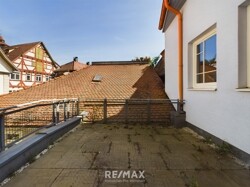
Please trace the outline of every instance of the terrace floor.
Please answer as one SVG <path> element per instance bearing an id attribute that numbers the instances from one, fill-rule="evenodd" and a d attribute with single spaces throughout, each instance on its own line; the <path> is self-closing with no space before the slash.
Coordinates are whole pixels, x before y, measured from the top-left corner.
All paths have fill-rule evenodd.
<path id="1" fill-rule="evenodd" d="M 237 187 L 250 186 L 250 170 L 238 164 L 228 155 L 223 155 L 210 146 L 206 141 L 198 138 L 185 129 L 176 129 L 168 127 L 163 127 L 159 125 L 132 125 L 128 126 L 122 125 L 105 125 L 101 124 L 87 125 L 81 125 L 77 127 L 75 131 L 67 134 L 63 139 L 59 141 L 43 155 L 32 163 L 20 173 L 13 177 L 5 186 L 23 187 L 24 186 L 83 186 L 89 187 L 94 186 L 116 186 L 121 187 L 125 186 L 180 187 L 210 187 L 214 186 L 225 187 Z M 105 178 L 105 171 L 110 171 L 113 170 L 124 171 L 145 171 L 145 179 L 133 180 L 122 180 Z"/>

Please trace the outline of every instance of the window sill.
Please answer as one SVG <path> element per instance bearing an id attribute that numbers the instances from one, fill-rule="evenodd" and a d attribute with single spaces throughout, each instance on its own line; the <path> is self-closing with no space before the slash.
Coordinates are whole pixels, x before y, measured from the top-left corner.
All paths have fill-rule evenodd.
<path id="1" fill-rule="evenodd" d="M 239 92 L 250 92 L 250 88 L 236 88 L 236 91 Z"/>
<path id="2" fill-rule="evenodd" d="M 188 91 L 217 91 L 217 88 L 188 88 Z"/>

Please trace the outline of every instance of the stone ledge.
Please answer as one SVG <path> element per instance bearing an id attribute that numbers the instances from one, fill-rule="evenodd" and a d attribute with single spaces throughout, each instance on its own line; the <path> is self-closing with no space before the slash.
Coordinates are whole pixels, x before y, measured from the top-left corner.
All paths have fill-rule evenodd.
<path id="1" fill-rule="evenodd" d="M 28 137 L 19 143 L 0 153 L 0 182 L 4 180 L 6 178 L 11 174 L 17 170 L 26 163 L 30 161 L 33 157 L 40 153 L 40 152 L 46 148 L 56 140 L 79 124 L 82 118 L 76 117 L 70 119 L 55 126 L 54 126 L 40 130 L 39 132 Z"/>

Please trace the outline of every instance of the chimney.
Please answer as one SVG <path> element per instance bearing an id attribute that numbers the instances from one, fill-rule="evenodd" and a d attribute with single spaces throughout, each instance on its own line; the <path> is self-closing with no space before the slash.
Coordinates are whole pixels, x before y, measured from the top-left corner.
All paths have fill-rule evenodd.
<path id="1" fill-rule="evenodd" d="M 74 57 L 73 60 L 74 62 L 78 62 L 78 57 Z"/>
<path id="2" fill-rule="evenodd" d="M 4 38 L 0 35 L 0 47 L 8 46 L 5 42 Z"/>

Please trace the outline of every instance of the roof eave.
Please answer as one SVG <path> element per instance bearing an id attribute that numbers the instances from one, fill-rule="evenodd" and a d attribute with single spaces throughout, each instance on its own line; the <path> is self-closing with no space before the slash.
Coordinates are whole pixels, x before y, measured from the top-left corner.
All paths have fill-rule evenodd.
<path id="1" fill-rule="evenodd" d="M 18 71 L 18 70 L 13 64 L 7 56 L 0 47 L 0 54 L 2 57 L 7 63 L 14 71 Z"/>
<path id="2" fill-rule="evenodd" d="M 162 5 L 160 18 L 159 22 L 158 29 L 161 30 L 163 29 L 164 21 L 165 21 L 166 11 L 167 11 L 165 5 L 164 7 L 164 2 L 162 2 Z"/>
<path id="3" fill-rule="evenodd" d="M 50 58 L 55 65 L 56 67 L 57 65 L 57 69 L 58 68 L 62 67 L 54 60 L 46 47 L 43 42 L 39 42 L 41 43 L 48 54 Z"/>
<path id="4" fill-rule="evenodd" d="M 160 18 L 159 23 L 158 29 L 161 30 L 163 31 L 161 32 L 165 32 L 170 25 L 173 20 L 174 19 L 176 15 L 170 11 L 168 11 L 164 4 L 164 1 L 162 1 L 162 6 Z M 181 10 L 183 6 L 187 0 L 169 0 L 169 4 L 175 9 L 177 10 Z"/>

